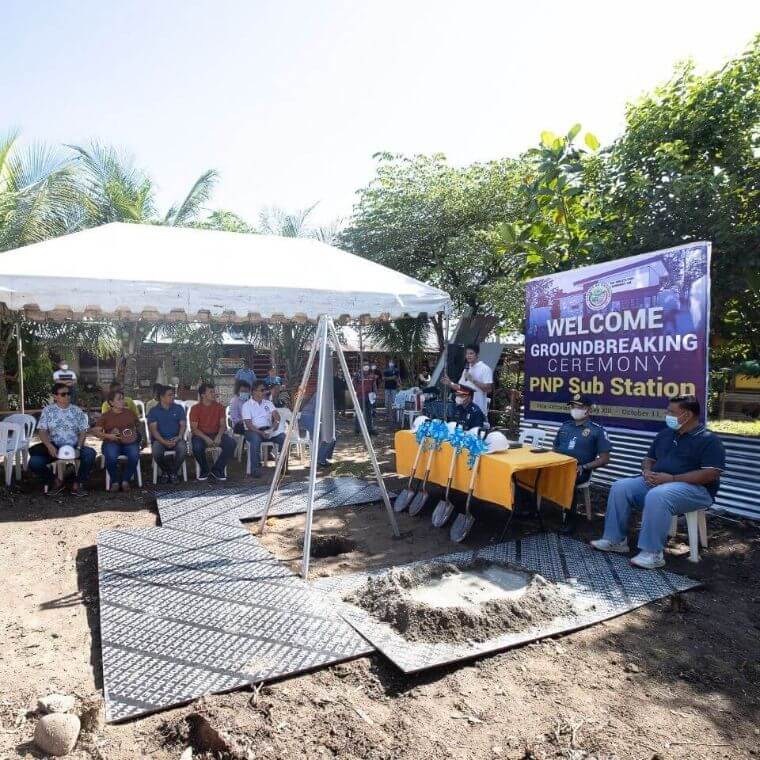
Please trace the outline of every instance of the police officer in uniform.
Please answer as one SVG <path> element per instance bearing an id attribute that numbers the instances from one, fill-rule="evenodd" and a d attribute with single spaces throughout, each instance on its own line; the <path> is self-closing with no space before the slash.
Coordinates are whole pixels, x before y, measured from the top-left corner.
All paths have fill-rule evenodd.
<path id="1" fill-rule="evenodd" d="M 485 424 L 486 420 L 485 416 L 481 409 L 473 402 L 475 390 L 473 386 L 464 383 L 458 386 L 455 396 L 455 405 L 453 420 L 462 425 L 465 431 L 475 427 L 480 428 Z"/>
<path id="2" fill-rule="evenodd" d="M 591 421 L 590 416 L 593 402 L 590 397 L 578 393 L 574 395 L 569 403 L 571 419 L 563 423 L 557 432 L 553 446 L 554 451 L 574 457 L 578 462 L 576 486 L 589 481 L 593 470 L 608 464 L 612 445 L 603 426 Z M 572 523 L 566 525 L 568 533 L 572 530 Z"/>

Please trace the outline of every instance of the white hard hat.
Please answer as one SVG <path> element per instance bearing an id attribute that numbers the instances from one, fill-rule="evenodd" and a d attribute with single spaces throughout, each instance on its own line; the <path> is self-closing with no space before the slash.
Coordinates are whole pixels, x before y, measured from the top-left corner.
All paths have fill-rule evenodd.
<path id="1" fill-rule="evenodd" d="M 57 458 L 61 460 L 76 460 L 76 452 L 75 448 L 69 445 L 65 445 L 58 448 Z"/>
<path id="2" fill-rule="evenodd" d="M 468 435 L 477 436 L 480 431 L 480 427 L 476 426 L 477 427 L 473 427 L 466 431 L 467 436 Z"/>
<path id="3" fill-rule="evenodd" d="M 496 431 L 491 433 L 486 437 L 485 441 L 488 448 L 488 453 L 495 453 L 509 449 L 509 445 L 508 440 L 503 433 Z"/>
<path id="4" fill-rule="evenodd" d="M 424 415 L 420 415 L 415 418 L 412 425 L 412 432 L 416 432 L 419 427 L 425 422 L 426 422 L 430 419 Z"/>

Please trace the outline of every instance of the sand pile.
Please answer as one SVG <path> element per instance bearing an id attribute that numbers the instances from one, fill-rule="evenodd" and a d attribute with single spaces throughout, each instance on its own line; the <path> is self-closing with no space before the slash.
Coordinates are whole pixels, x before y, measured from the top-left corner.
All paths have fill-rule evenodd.
<path id="1" fill-rule="evenodd" d="M 538 574 L 528 573 L 524 569 L 476 560 L 466 564 L 432 564 L 409 569 L 393 569 L 384 575 L 368 579 L 367 583 L 346 597 L 346 601 L 364 609 L 376 619 L 388 623 L 408 640 L 451 643 L 482 642 L 506 633 L 518 632 L 540 623 L 564 616 L 577 615 L 570 593 L 562 587 L 551 583 Z M 492 598 L 481 603 L 458 606 L 435 606 L 413 599 L 411 590 L 462 573 L 484 573 L 503 569 L 528 576 L 519 596 L 507 593 L 504 598 Z"/>

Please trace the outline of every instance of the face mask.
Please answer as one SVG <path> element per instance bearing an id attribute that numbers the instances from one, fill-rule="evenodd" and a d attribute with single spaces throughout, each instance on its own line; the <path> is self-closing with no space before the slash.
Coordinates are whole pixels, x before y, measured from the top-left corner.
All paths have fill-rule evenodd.
<path id="1" fill-rule="evenodd" d="M 389 369 L 393 369 L 395 366 L 396 365 L 392 362 L 388 362 L 390 363 L 388 365 Z"/>
<path id="2" fill-rule="evenodd" d="M 244 401 L 250 399 L 251 395 L 249 392 L 240 392 L 239 394 L 239 398 Z"/>
<path id="3" fill-rule="evenodd" d="M 465 397 L 460 396 L 456 396 L 455 399 L 455 403 L 458 405 L 463 405 L 467 402 L 466 401 Z"/>
<path id="4" fill-rule="evenodd" d="M 370 368 L 369 365 L 364 365 L 363 367 L 363 371 L 366 372 L 368 372 Z"/>
<path id="5" fill-rule="evenodd" d="M 60 368 L 63 371 L 67 371 L 68 369 L 68 365 L 66 364 L 62 364 L 61 363 Z"/>
<path id="6" fill-rule="evenodd" d="M 371 368 L 373 371 L 376 370 L 377 366 L 376 368 L 376 365 L 372 365 Z"/>
<path id="7" fill-rule="evenodd" d="M 586 417 L 587 413 L 585 409 L 571 408 L 570 413 L 571 417 L 575 420 L 580 420 Z"/>
<path id="8" fill-rule="evenodd" d="M 677 430 L 681 428 L 683 423 L 679 423 L 678 417 L 674 415 L 667 414 L 665 417 L 665 422 L 668 427 L 673 430 Z"/>

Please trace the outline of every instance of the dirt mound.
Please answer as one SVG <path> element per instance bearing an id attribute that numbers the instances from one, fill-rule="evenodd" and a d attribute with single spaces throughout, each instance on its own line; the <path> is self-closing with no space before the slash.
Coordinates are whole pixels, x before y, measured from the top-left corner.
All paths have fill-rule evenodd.
<path id="1" fill-rule="evenodd" d="M 408 640 L 453 643 L 482 642 L 506 633 L 519 632 L 539 623 L 563 616 L 575 616 L 577 612 L 568 593 L 537 574 L 527 573 L 522 569 L 477 560 L 466 564 L 456 565 L 446 563 L 427 565 L 410 569 L 393 569 L 379 577 L 370 577 L 365 585 L 346 597 L 346 601 L 364 609 L 377 619 L 389 624 Z M 409 593 L 411 589 L 449 575 L 459 574 L 469 571 L 483 571 L 491 568 L 504 568 L 531 576 L 524 591 L 520 597 L 484 601 L 475 608 L 431 606 L 413 599 Z"/>

